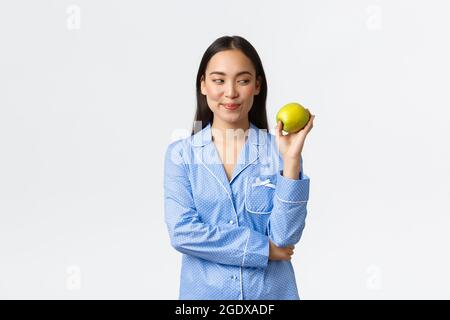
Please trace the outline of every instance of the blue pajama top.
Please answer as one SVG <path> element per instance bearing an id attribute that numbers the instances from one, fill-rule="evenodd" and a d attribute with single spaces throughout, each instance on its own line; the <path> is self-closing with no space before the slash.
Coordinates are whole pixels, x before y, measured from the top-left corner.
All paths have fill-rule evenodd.
<path id="1" fill-rule="evenodd" d="M 299 179 L 290 179 L 283 177 L 283 161 L 278 152 L 275 136 L 265 130 L 259 129 L 251 122 L 247 140 L 240 154 L 231 179 L 228 179 L 211 135 L 211 124 L 192 136 L 171 143 L 166 150 L 164 173 L 164 195 L 165 219 L 172 246 L 183 255 L 180 282 L 179 299 L 240 300 L 299 299 L 293 267 L 290 261 L 269 261 L 269 238 L 275 245 L 283 247 L 297 244 L 300 240 L 305 223 L 309 193 L 309 177 L 303 174 L 303 163 L 299 175 Z"/>

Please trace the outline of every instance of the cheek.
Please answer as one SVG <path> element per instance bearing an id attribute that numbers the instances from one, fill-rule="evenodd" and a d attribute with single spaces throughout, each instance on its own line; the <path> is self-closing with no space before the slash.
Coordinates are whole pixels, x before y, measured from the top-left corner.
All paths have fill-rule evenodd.
<path id="1" fill-rule="evenodd" d="M 251 101 L 249 100 L 254 100 L 256 92 L 255 88 L 253 87 L 249 87 L 244 89 L 246 90 L 242 92 L 242 95 L 245 96 L 246 100 Z"/>
<path id="2" fill-rule="evenodd" d="M 223 90 L 219 87 L 209 87 L 207 90 L 207 94 L 209 99 L 216 100 L 222 96 Z"/>
<path id="3" fill-rule="evenodd" d="M 246 96 L 247 97 L 252 97 L 255 93 L 255 88 L 251 86 L 247 86 L 242 89 L 241 94 Z"/>
<path id="4" fill-rule="evenodd" d="M 245 97 L 246 105 L 246 112 L 249 112 L 253 104 L 255 91 L 254 92 L 254 88 L 248 87 L 250 88 L 245 88 L 241 93 L 242 96 Z"/>

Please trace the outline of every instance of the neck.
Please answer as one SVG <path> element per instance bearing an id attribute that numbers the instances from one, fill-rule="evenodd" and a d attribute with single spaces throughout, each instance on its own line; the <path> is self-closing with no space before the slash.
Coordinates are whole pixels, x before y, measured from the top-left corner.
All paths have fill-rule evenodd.
<path id="1" fill-rule="evenodd" d="M 248 134 L 248 129 L 250 128 L 250 124 L 248 118 L 244 119 L 238 123 L 227 123 L 219 120 L 215 117 L 211 126 L 212 132 L 213 140 L 218 142 L 225 141 L 236 140 L 234 139 L 245 141 Z"/>

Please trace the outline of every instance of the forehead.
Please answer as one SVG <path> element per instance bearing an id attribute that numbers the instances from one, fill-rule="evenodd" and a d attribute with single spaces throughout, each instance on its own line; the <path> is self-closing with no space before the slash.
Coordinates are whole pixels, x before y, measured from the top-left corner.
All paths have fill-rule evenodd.
<path id="1" fill-rule="evenodd" d="M 207 73 L 213 71 L 223 72 L 229 75 L 233 75 L 243 71 L 248 71 L 254 74 L 255 70 L 253 64 L 249 58 L 239 50 L 227 50 L 216 53 L 209 61 L 206 69 Z"/>

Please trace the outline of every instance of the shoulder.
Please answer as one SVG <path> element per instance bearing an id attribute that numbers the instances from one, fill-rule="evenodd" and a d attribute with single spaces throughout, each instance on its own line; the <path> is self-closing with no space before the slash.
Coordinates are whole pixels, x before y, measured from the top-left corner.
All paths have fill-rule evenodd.
<path id="1" fill-rule="evenodd" d="M 260 147 L 264 147 L 264 155 L 269 156 L 271 160 L 276 162 L 275 168 L 281 168 L 285 165 L 282 157 L 279 151 L 277 142 L 275 134 L 269 131 L 270 130 L 260 129 L 256 128 L 258 132 L 258 140 Z M 303 159 L 300 155 L 300 163 L 303 164 Z"/>
<path id="2" fill-rule="evenodd" d="M 186 138 L 180 139 L 172 142 L 168 145 L 165 152 L 165 156 L 166 162 L 170 160 L 171 160 L 177 163 L 184 162 L 185 157 L 190 154 L 189 150 L 190 150 L 192 143 L 192 137 L 188 137 Z"/>
<path id="3" fill-rule="evenodd" d="M 266 154 L 271 156 L 272 157 L 279 156 L 278 147 L 278 146 L 276 142 L 276 137 L 273 133 L 266 129 L 260 129 L 256 128 L 257 132 L 257 143 L 260 147 L 261 148 L 265 149 Z"/>

